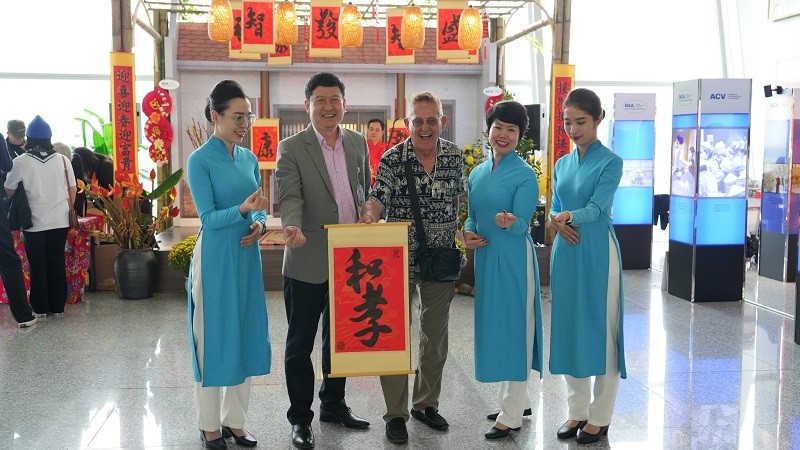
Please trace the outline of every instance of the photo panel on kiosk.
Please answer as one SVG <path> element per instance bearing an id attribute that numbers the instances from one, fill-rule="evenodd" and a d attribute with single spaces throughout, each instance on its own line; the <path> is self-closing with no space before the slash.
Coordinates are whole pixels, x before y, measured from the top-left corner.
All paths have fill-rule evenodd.
<path id="1" fill-rule="evenodd" d="M 695 210 L 694 199 L 697 186 L 696 182 L 697 176 L 697 167 L 695 163 L 697 156 L 697 128 L 674 128 L 672 136 L 672 152 L 670 184 L 670 229 L 669 234 L 670 240 L 692 245 L 694 240 L 694 224 Z M 686 122 L 688 118 L 679 118 L 675 117 L 672 122 L 682 119 Z M 694 115 L 692 123 L 696 124 L 696 115 Z M 692 125 L 690 122 L 682 125 Z"/>
<path id="2" fill-rule="evenodd" d="M 655 94 L 640 93 L 636 94 L 616 93 L 615 98 L 614 120 L 611 125 L 611 144 L 613 151 L 623 159 L 623 174 L 614 198 L 612 222 L 615 225 L 652 225 L 653 191 L 655 144 Z"/>

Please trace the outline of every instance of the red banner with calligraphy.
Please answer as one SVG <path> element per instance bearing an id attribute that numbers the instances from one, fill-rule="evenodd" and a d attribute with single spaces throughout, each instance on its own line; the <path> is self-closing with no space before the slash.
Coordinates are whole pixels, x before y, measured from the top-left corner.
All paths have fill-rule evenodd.
<path id="1" fill-rule="evenodd" d="M 114 168 L 116 180 L 138 180 L 137 159 L 138 141 L 137 137 L 135 83 L 134 63 L 135 59 L 133 54 L 128 52 L 111 52 L 111 59 L 112 121 L 114 152 Z"/>
<path id="2" fill-rule="evenodd" d="M 406 282 L 404 276 L 404 248 L 400 247 L 343 247 L 334 249 L 333 261 L 335 278 L 331 280 L 337 301 L 335 305 L 335 328 L 336 342 L 332 343 L 338 352 L 391 351 L 403 350 L 406 336 L 403 309 L 405 305 L 403 298 Z"/>
<path id="3" fill-rule="evenodd" d="M 292 65 L 292 45 L 275 44 L 275 53 L 268 54 L 267 59 L 267 65 L 269 66 Z"/>
<path id="4" fill-rule="evenodd" d="M 404 374 L 411 373 L 408 259 L 408 223 L 393 222 L 377 224 L 353 224 L 325 225 L 328 235 L 328 245 L 331 353 L 331 377 L 341 377 Z"/>
<path id="5" fill-rule="evenodd" d="M 459 21 L 463 10 L 469 6 L 467 0 L 439 0 L 437 3 L 437 33 L 436 60 L 461 59 L 465 59 L 469 58 L 469 54 L 467 50 L 460 49 L 458 45 L 458 33 Z"/>
<path id="6" fill-rule="evenodd" d="M 276 168 L 277 154 L 277 147 L 279 140 L 279 119 L 269 119 L 261 118 L 256 120 L 250 131 L 251 149 L 258 159 L 259 167 L 262 170 L 271 170 Z"/>
<path id="7" fill-rule="evenodd" d="M 241 50 L 246 53 L 271 53 L 275 51 L 274 34 L 274 5 L 272 0 L 243 0 L 242 5 L 240 26 L 241 28 Z"/>
<path id="8" fill-rule="evenodd" d="M 394 8 L 387 10 L 386 28 L 385 30 L 386 38 L 386 64 L 414 64 L 414 50 L 404 48 L 401 43 L 401 27 L 404 8 Z"/>
<path id="9" fill-rule="evenodd" d="M 409 131 L 405 124 L 404 119 L 395 119 L 394 121 L 390 120 L 387 121 L 387 144 L 388 148 L 390 148 L 401 142 L 405 141 L 410 135 Z"/>
<path id="10" fill-rule="evenodd" d="M 341 0 L 311 0 L 311 12 L 310 21 L 308 27 L 309 48 L 308 57 L 327 57 L 325 58 L 341 57 L 341 45 L 339 37 L 339 31 L 338 22 L 342 4 Z"/>
<path id="11" fill-rule="evenodd" d="M 242 52 L 242 4 L 241 0 L 231 0 L 231 4 L 233 15 L 234 32 L 232 38 L 229 42 L 229 50 L 228 59 L 259 60 L 261 59 L 261 53 L 250 53 Z"/>
<path id="12" fill-rule="evenodd" d="M 550 157 L 548 166 L 551 168 L 555 167 L 556 161 L 571 151 L 571 142 L 564 128 L 563 103 L 567 96 L 574 86 L 574 65 L 556 64 L 553 68 L 553 81 L 551 85 L 551 109 L 550 113 L 551 121 L 550 128 L 551 132 L 550 141 Z"/>

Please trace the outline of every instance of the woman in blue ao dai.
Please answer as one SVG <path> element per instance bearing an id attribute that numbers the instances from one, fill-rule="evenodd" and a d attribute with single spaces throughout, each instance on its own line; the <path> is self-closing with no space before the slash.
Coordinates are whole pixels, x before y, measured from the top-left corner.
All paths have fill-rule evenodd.
<path id="1" fill-rule="evenodd" d="M 521 426 L 523 413 L 530 414 L 531 401 L 528 394 L 527 383 L 531 368 L 542 373 L 542 329 L 538 267 L 529 225 L 536 208 L 539 194 L 536 174 L 515 150 L 521 134 L 527 127 L 528 119 L 524 106 L 514 101 L 505 101 L 493 106 L 486 119 L 493 156 L 470 172 L 468 184 L 469 214 L 465 226 L 465 246 L 475 249 L 475 364 L 476 380 L 483 382 L 500 382 L 498 401 L 501 411 L 486 417 L 496 422 L 484 435 L 488 439 L 504 437 Z"/>
<path id="2" fill-rule="evenodd" d="M 570 417 L 557 432 L 558 439 L 577 437 L 577 442 L 583 444 L 597 442 L 608 432 L 620 378 L 626 378 L 623 339 L 623 298 L 621 262 L 617 240 L 611 220 L 613 198 L 622 176 L 623 160 L 600 143 L 597 137 L 597 129 L 604 116 L 599 97 L 589 89 L 574 89 L 564 101 L 564 127 L 577 149 L 559 159 L 555 165 L 553 199 L 547 228 L 556 232 L 551 255 L 551 292 L 552 296 L 550 352 L 550 373 L 564 374 L 568 387 L 567 400 Z"/>
<path id="3" fill-rule="evenodd" d="M 239 146 L 255 118 L 250 103 L 239 84 L 231 80 L 225 80 L 216 85 L 209 96 L 205 114 L 208 121 L 214 123 L 214 132 L 207 142 L 190 155 L 188 161 L 188 181 L 201 224 L 191 263 L 189 298 L 189 328 L 199 425 L 202 441 L 207 449 L 226 449 L 225 437 L 233 437 L 237 444 L 250 447 L 256 445 L 256 439 L 245 430 L 252 376 L 270 373 L 270 347 L 260 252 L 258 241 L 265 232 L 267 199 L 261 193 L 261 182 L 257 159 L 252 152 Z"/>

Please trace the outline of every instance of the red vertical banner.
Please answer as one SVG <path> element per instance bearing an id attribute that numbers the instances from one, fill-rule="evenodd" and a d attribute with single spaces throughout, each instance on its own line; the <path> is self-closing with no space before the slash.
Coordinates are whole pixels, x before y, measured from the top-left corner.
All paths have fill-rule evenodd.
<path id="1" fill-rule="evenodd" d="M 138 180 L 137 161 L 137 155 L 138 141 L 137 137 L 135 83 L 134 60 L 134 54 L 127 52 L 111 52 L 112 121 L 113 133 L 115 180 Z"/>
<path id="2" fill-rule="evenodd" d="M 404 277 L 404 248 L 400 246 L 372 247 L 340 247 L 334 249 L 333 262 L 335 278 L 331 280 L 337 301 L 335 305 L 335 320 L 336 352 L 396 351 L 405 349 L 406 331 L 404 325 L 405 317 L 403 295 L 407 282 Z"/>
<path id="3" fill-rule="evenodd" d="M 309 27 L 309 57 L 341 57 L 341 45 L 339 37 L 339 30 L 338 23 L 341 7 L 341 0 L 311 0 L 311 17 Z"/>
<path id="4" fill-rule="evenodd" d="M 242 4 L 241 0 L 231 0 L 231 4 L 233 15 L 233 21 L 234 31 L 232 39 L 229 42 L 229 51 L 228 58 L 231 59 L 258 60 L 262 59 L 260 53 L 247 53 L 242 51 Z"/>
<path id="5" fill-rule="evenodd" d="M 275 51 L 274 34 L 274 5 L 272 0 L 243 0 L 242 5 L 240 26 L 241 28 L 241 39 L 242 51 L 246 53 L 271 53 Z"/>
<path id="6" fill-rule="evenodd" d="M 551 114 L 552 122 L 550 126 L 551 132 L 550 146 L 551 150 L 550 167 L 554 167 L 557 160 L 571 151 L 571 142 L 564 128 L 563 103 L 567 96 L 574 86 L 574 66 L 560 64 L 553 67 L 553 80 L 551 88 Z"/>
<path id="7" fill-rule="evenodd" d="M 461 50 L 458 45 L 458 30 L 460 18 L 463 10 L 469 6 L 466 0 L 440 0 L 437 2 L 438 10 L 437 8 L 436 60 L 461 59 L 468 59 L 469 55 L 467 50 Z"/>
<path id="8" fill-rule="evenodd" d="M 325 226 L 328 239 L 330 334 L 331 343 L 330 356 L 331 377 L 371 376 L 411 373 L 410 331 L 408 276 L 408 223 L 393 222 L 378 224 L 342 224 Z"/>
<path id="9" fill-rule="evenodd" d="M 277 154 L 277 147 L 279 140 L 279 119 L 268 119 L 262 118 L 256 120 L 250 131 L 251 135 L 250 138 L 253 153 L 257 156 L 260 170 L 272 170 L 276 168 Z"/>
<path id="10" fill-rule="evenodd" d="M 386 64 L 414 64 L 414 50 L 404 48 L 401 43 L 401 27 L 404 8 L 393 8 L 386 11 L 387 18 L 386 21 Z"/>

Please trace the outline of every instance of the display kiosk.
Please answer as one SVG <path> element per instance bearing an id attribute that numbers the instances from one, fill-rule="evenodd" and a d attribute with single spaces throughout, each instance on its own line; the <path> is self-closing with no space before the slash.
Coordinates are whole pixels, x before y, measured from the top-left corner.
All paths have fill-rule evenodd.
<path id="1" fill-rule="evenodd" d="M 749 143 L 751 79 L 701 79 L 673 83 L 673 113 L 669 244 L 668 293 L 692 302 L 726 301 L 742 301 L 744 284 L 746 225 L 746 189 Z"/>
<path id="2" fill-rule="evenodd" d="M 761 211 L 759 254 L 759 275 L 780 281 L 791 282 L 796 281 L 798 246 L 798 230 L 800 226 L 800 137 L 797 123 L 800 118 L 800 105 L 796 105 L 796 97 L 800 90 L 787 89 L 765 98 L 766 116 Z M 793 136 L 792 127 L 793 118 L 795 123 Z"/>
<path id="3" fill-rule="evenodd" d="M 650 269 L 652 252 L 653 175 L 655 148 L 655 93 L 616 93 L 614 103 L 614 117 L 611 127 L 611 147 L 623 160 L 623 174 L 613 202 L 612 221 L 619 244 L 623 269 Z"/>

